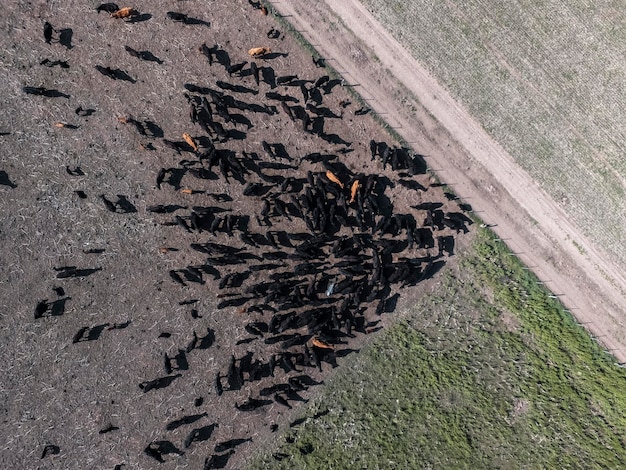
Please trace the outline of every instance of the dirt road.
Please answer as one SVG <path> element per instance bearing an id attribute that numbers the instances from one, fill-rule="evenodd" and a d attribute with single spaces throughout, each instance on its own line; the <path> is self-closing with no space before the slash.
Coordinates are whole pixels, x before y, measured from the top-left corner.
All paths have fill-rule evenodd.
<path id="1" fill-rule="evenodd" d="M 444 182 L 454 189 L 502 239 L 537 275 L 592 334 L 621 361 L 626 361 L 625 311 L 626 299 L 626 278 L 601 249 L 586 239 L 554 201 L 517 165 L 512 157 L 482 129 L 481 125 L 386 31 L 357 0 L 312 0 L 307 2 L 272 1 L 274 8 L 304 36 L 391 127 L 419 152 L 426 155 L 431 167 Z"/>

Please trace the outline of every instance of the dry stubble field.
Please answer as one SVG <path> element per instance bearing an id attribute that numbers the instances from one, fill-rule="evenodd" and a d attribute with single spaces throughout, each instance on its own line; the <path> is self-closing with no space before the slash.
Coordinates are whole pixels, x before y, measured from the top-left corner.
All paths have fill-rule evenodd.
<path id="1" fill-rule="evenodd" d="M 70 2 L 2 4 L 0 42 L 0 75 L 6 88 L 0 100 L 1 197 L 0 334 L 2 363 L 7 365 L 1 381 L 3 465 L 21 468 L 151 468 L 162 458 L 161 468 L 201 468 L 213 454 L 221 456 L 231 468 L 270 433 L 270 424 L 283 425 L 289 407 L 315 392 L 281 388 L 287 406 L 275 395 L 260 395 L 261 390 L 301 373 L 322 381 L 335 359 L 322 348 L 313 354 L 327 357 L 320 371 L 300 349 L 312 340 L 312 331 L 335 343 L 338 360 L 358 346 L 359 332 L 373 332 L 383 324 L 373 310 L 389 311 L 410 301 L 420 289 L 404 289 L 399 301 L 394 289 L 374 289 L 373 274 L 344 274 L 371 269 L 379 248 L 385 278 L 397 271 L 407 285 L 430 276 L 455 249 L 441 215 L 460 210 L 432 181 L 418 158 L 418 168 L 395 171 L 370 158 L 369 140 L 393 142 L 370 115 L 358 115 L 359 106 L 336 79 L 319 88 L 306 112 L 324 129 L 317 135 L 303 131 L 299 120 L 292 121 L 277 100 L 267 99 L 266 91 L 293 96 L 287 107 L 305 106 L 301 85 L 312 92 L 315 81 L 325 74 L 293 38 L 280 32 L 271 40 L 267 33 L 280 25 L 242 0 L 232 0 L 227 7 L 207 8 L 206 2 L 147 2 L 134 5 L 140 13 L 134 22 L 113 19 L 95 10 L 97 3 Z M 360 222 L 351 205 L 343 217 L 350 227 L 330 221 L 330 239 L 316 239 L 320 252 L 305 243 L 321 230 L 306 226 L 290 196 L 304 197 L 310 171 L 317 186 L 326 188 L 329 206 L 349 195 L 325 179 L 327 168 L 314 157 L 302 159 L 313 152 L 335 156 L 329 164 L 346 184 L 371 173 L 380 211 L 412 215 L 394 221 L 380 241 L 364 234 L 365 253 L 343 245 L 330 246 L 342 236 L 350 236 Z M 286 278 L 304 285 L 290 285 L 280 306 L 297 310 L 305 290 L 342 331 L 349 331 L 347 311 L 331 314 L 332 306 L 347 296 L 326 292 L 333 279 L 346 290 L 367 278 L 368 292 L 351 292 L 356 340 L 349 334 L 310 328 L 266 344 L 243 328 L 248 321 L 270 323 L 271 311 L 252 310 L 241 290 L 264 281 L 267 289 Z M 444 251 L 394 242 L 413 218 L 421 227 L 429 211 L 410 207 L 434 201 L 436 234 L 448 237 Z M 228 95 L 227 111 L 214 119 L 228 132 L 212 135 L 190 121 L 190 107 L 184 93 L 197 97 L 210 96 L 214 107 Z M 301 259 L 260 257 L 273 249 L 266 236 L 270 227 L 260 218 L 264 203 L 260 196 L 243 197 L 247 182 L 256 182 L 271 206 L 268 213 L 280 250 Z M 235 64 L 250 60 L 248 48 L 268 44 L 274 52 L 256 60 L 265 73 L 257 86 L 248 64 L 230 76 L 220 59 Z M 186 131 L 207 149 L 216 146 L 221 160 L 212 167 L 181 138 Z M 190 249 L 193 242 L 205 250 L 235 250 L 239 265 L 208 263 L 219 255 Z M 187 25 L 167 19 L 167 11 L 179 11 L 199 20 Z M 262 142 L 283 144 L 286 154 L 272 160 Z M 63 94 L 55 97 L 26 94 L 23 87 L 43 87 Z M 250 397 L 268 400 L 254 412 L 237 409 Z M 213 65 L 197 49 L 202 43 L 217 47 Z M 117 81 L 98 72 L 95 65 L 125 71 Z M 279 340 L 295 339 L 294 355 L 285 357 Z M 43 25 L 46 20 L 55 28 L 51 43 L 44 42 Z M 144 61 L 127 53 L 123 46 L 152 53 Z M 232 91 L 216 86 L 218 80 L 245 87 Z M 219 372 L 225 391 L 218 397 L 214 379 Z M 275 79 L 297 74 L 288 85 L 277 85 Z M 372 205 L 367 207 L 376 224 L 383 218 Z M 324 264 L 322 257 L 344 263 L 342 268 Z M 271 357 L 276 359 L 275 377 L 268 376 Z M 252 264 L 272 264 L 280 267 L 251 269 Z M 293 177 L 280 192 L 277 180 Z M 157 176 L 162 168 L 167 170 L 158 189 Z M 225 277 L 233 288 L 217 289 Z M 299 234 L 292 239 L 278 234 L 282 231 Z M 169 272 L 175 271 L 185 284 L 181 286 Z M 216 308 L 223 301 L 233 300 L 231 307 Z M 150 381 L 166 376 L 171 378 L 157 384 Z M 158 452 L 144 452 L 151 442 Z M 323 191 L 310 188 L 319 200 Z M 179 142 L 173 150 L 165 140 Z M 114 204 L 110 211 L 101 196 Z"/>

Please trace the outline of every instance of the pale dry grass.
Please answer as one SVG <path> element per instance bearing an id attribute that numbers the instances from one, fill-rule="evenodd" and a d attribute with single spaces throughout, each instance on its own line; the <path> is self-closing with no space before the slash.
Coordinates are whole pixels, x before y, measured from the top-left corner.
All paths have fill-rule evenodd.
<path id="1" fill-rule="evenodd" d="M 609 252 L 621 265 L 626 266 L 626 255 L 620 247 L 626 236 L 626 164 L 623 158 L 626 141 L 626 130 L 623 125 L 626 118 L 626 64 L 623 59 L 626 13 L 611 4 L 553 0 L 546 2 L 499 2 L 484 0 L 471 0 L 459 5 L 449 2 L 362 0 L 368 8 L 456 98 L 464 104 L 483 126 L 550 195 L 556 200 L 595 243 Z"/>

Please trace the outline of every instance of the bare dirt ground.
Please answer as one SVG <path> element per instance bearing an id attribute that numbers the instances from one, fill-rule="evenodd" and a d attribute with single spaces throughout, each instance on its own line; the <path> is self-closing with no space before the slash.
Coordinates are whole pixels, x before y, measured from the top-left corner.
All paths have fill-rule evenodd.
<path id="1" fill-rule="evenodd" d="M 481 127 L 372 16 L 357 0 L 328 0 L 303 2 L 271 1 L 275 8 L 341 73 L 382 117 L 408 142 L 428 157 L 428 162 L 442 180 L 471 205 L 485 223 L 493 225 L 493 229 L 559 298 L 598 340 L 621 361 L 626 361 L 625 309 L 626 301 L 626 279 L 621 271 L 593 241 L 587 240 L 553 200 L 547 195 Z"/>
<path id="2" fill-rule="evenodd" d="M 283 426 L 290 410 L 316 389 L 301 391 L 287 379 L 303 374 L 320 381 L 332 370 L 333 355 L 312 344 L 313 334 L 334 345 L 337 362 L 358 347 L 365 333 L 375 333 L 390 316 L 377 314 L 404 308 L 433 283 L 431 277 L 466 240 L 443 215 L 461 210 L 426 173 L 423 161 L 410 155 L 411 169 L 370 157 L 370 139 L 395 145 L 386 131 L 356 103 L 338 79 L 317 82 L 326 74 L 292 36 L 284 34 L 278 22 L 244 0 L 220 2 L 157 0 L 133 5 L 140 13 L 130 22 L 96 12 L 97 2 L 13 2 L 0 5 L 0 77 L 5 87 L 0 99 L 0 345 L 0 361 L 4 366 L 0 381 L 0 458 L 3 468 L 164 468 L 200 468 L 215 454 L 235 469 L 256 444 L 272 437 L 271 424 Z M 259 84 L 255 81 L 248 49 L 268 45 L 273 52 L 254 60 L 261 70 Z M 274 318 L 275 334 L 260 336 L 244 326 L 256 320 L 261 331 Z M 212 108 L 214 128 L 191 121 L 191 107 L 198 119 Z M 267 400 L 253 412 L 236 408 L 250 397 Z M 165 16 L 171 10 L 193 18 L 185 25 Z M 416 223 L 425 239 L 409 241 L 410 223 Z M 344 186 L 328 180 L 325 157 Z M 196 151 L 181 138 L 185 132 L 204 149 Z M 281 383 L 280 398 L 260 390 Z M 211 49 L 212 65 L 198 48 L 204 43 Z M 49 43 L 44 40 L 44 22 L 53 25 Z M 143 451 L 152 443 L 163 451 L 152 456 Z M 298 329 L 290 321 L 308 316 L 308 323 Z M 288 96 L 284 107 L 267 92 Z M 219 396 L 215 382 L 219 372 L 224 390 Z M 353 181 L 362 181 L 350 203 Z M 288 111 L 312 119 L 306 125 Z M 227 68 L 248 61 L 238 72 Z M 276 317 L 273 307 L 292 317 Z M 314 361 L 325 355 L 320 371 Z M 394 274 L 397 282 L 380 282 Z M 140 52 L 133 57 L 124 46 Z M 231 457 L 228 443 L 237 450 Z"/>

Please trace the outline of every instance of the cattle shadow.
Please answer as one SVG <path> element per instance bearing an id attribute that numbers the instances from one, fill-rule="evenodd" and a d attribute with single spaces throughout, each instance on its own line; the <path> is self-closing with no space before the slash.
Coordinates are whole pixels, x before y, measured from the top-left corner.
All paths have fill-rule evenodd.
<path id="1" fill-rule="evenodd" d="M 185 452 L 180 451 L 172 442 L 164 440 L 159 441 L 153 441 L 144 449 L 144 453 L 149 456 L 161 463 L 165 462 L 162 456 L 169 454 L 183 455 Z"/>
<path id="2" fill-rule="evenodd" d="M 331 79 L 325 84 L 321 87 L 323 90 L 325 95 L 326 94 L 330 94 L 334 88 L 342 83 L 342 79 Z"/>
<path id="3" fill-rule="evenodd" d="M 321 138 L 327 142 L 334 145 L 343 145 L 347 147 L 351 147 L 352 143 L 345 140 L 338 135 L 336 134 L 332 134 L 320 133 L 319 136 Z"/>
<path id="4" fill-rule="evenodd" d="M 38 319 L 49 316 L 62 316 L 65 311 L 65 305 L 68 300 L 72 300 L 69 296 L 62 299 L 59 299 L 52 302 L 47 302 L 47 300 L 40 301 L 37 305 L 35 309 L 34 316 L 35 319 Z"/>
<path id="5" fill-rule="evenodd" d="M 319 89 L 315 88 L 312 88 L 309 92 L 309 101 L 310 101 L 316 105 L 321 105 L 322 101 L 323 103 L 323 98 L 321 93 Z"/>
<path id="6" fill-rule="evenodd" d="M 149 381 L 146 381 L 139 384 L 140 389 L 145 393 L 149 392 L 151 390 L 155 390 L 167 387 L 175 380 L 180 377 L 182 377 L 182 373 L 163 377 Z"/>
<path id="7" fill-rule="evenodd" d="M 144 128 L 149 132 L 149 136 L 156 138 L 163 138 L 164 134 L 163 129 L 158 125 L 152 121 L 148 120 L 144 120 Z"/>
<path id="8" fill-rule="evenodd" d="M 336 114 L 326 107 L 318 107 L 310 103 L 305 108 L 314 114 L 321 117 L 328 118 L 340 119 L 343 117 Z"/>
<path id="9" fill-rule="evenodd" d="M 128 327 L 131 323 L 131 320 L 127 320 L 126 322 L 120 323 L 115 323 L 107 329 L 109 330 L 124 329 Z"/>
<path id="10" fill-rule="evenodd" d="M 294 161 L 294 158 L 289 155 L 284 144 L 282 143 L 273 143 L 275 144 L 271 144 L 275 155 L 279 158 L 282 159 L 289 161 Z"/>
<path id="11" fill-rule="evenodd" d="M 74 336 L 72 342 L 73 343 L 92 341 L 98 340 L 103 332 L 109 325 L 109 322 L 104 324 L 98 325 L 90 328 L 86 327 L 81 328 Z"/>
<path id="12" fill-rule="evenodd" d="M 256 337 L 251 337 L 242 339 L 237 341 L 235 344 L 238 345 L 244 344 L 248 344 L 254 341 L 259 339 L 259 338 L 255 336 Z"/>
<path id="13" fill-rule="evenodd" d="M 317 68 L 325 68 L 326 66 L 326 60 L 324 59 L 325 58 L 312 56 L 312 60 L 314 64 Z"/>
<path id="14" fill-rule="evenodd" d="M 238 93 L 258 95 L 259 91 L 242 85 L 236 85 L 226 82 L 218 80 L 216 84 L 220 89 L 231 91 Z"/>
<path id="15" fill-rule="evenodd" d="M 66 69 L 70 68 L 69 62 L 61 60 L 50 61 L 48 58 L 44 59 L 40 62 L 40 65 L 44 65 L 51 68 L 57 66 Z"/>
<path id="16" fill-rule="evenodd" d="M 285 102 L 290 102 L 297 103 L 300 101 L 298 98 L 290 96 L 291 95 L 283 95 L 279 93 L 273 92 L 266 92 L 265 96 L 269 99 Z"/>
<path id="17" fill-rule="evenodd" d="M 181 186 L 182 179 L 185 174 L 187 170 L 180 168 L 169 168 L 169 176 L 167 180 L 167 183 L 174 187 L 176 190 L 180 190 Z"/>
<path id="18" fill-rule="evenodd" d="M 196 18 L 193 18 L 187 17 L 185 21 L 183 22 L 187 25 L 203 25 L 209 28 L 211 26 L 210 22 Z"/>
<path id="19" fill-rule="evenodd" d="M 241 114 L 236 114 L 230 113 L 230 120 L 237 125 L 245 125 L 249 131 L 253 126 L 252 122 L 245 116 Z"/>
<path id="20" fill-rule="evenodd" d="M 275 72 L 272 67 L 263 66 L 265 67 L 260 67 L 260 70 L 263 82 L 270 86 L 271 90 L 277 87 L 276 82 L 276 76 Z"/>
<path id="21" fill-rule="evenodd" d="M 67 266 L 65 267 L 53 268 L 57 273 L 56 278 L 60 279 L 67 278 L 82 277 L 86 277 L 91 275 L 97 272 L 102 270 L 102 268 L 87 268 L 79 269 L 74 266 Z"/>
<path id="22" fill-rule="evenodd" d="M 245 140 L 247 136 L 248 135 L 244 132 L 236 129 L 230 129 L 226 132 L 227 138 L 227 140 Z M 235 177 L 234 174 L 233 177 Z"/>
<path id="23" fill-rule="evenodd" d="M 288 57 L 289 53 L 271 52 L 266 54 L 265 54 L 260 57 L 262 59 L 270 60 L 275 59 L 281 57 Z"/>
<path id="24" fill-rule="evenodd" d="M 96 111 L 95 109 L 89 108 L 85 109 L 80 106 L 75 109 L 75 114 L 82 117 L 88 117 L 95 113 Z"/>
<path id="25" fill-rule="evenodd" d="M 176 364 L 177 365 L 173 368 L 176 370 L 187 370 L 189 369 L 189 365 L 188 361 L 186 357 L 186 351 L 183 349 L 179 349 L 178 352 L 172 359 Z"/>
<path id="26" fill-rule="evenodd" d="M 17 184 L 13 183 L 10 178 L 6 171 L 0 170 L 0 185 L 8 186 L 12 189 L 16 188 Z"/>
<path id="27" fill-rule="evenodd" d="M 261 161 L 263 162 L 259 162 L 259 168 L 263 169 L 286 170 L 293 169 L 297 169 L 298 167 L 291 165 L 283 163 L 277 162 L 269 162 Z M 292 181 L 295 178 L 290 177 Z"/>
<path id="28" fill-rule="evenodd" d="M 449 256 L 454 256 L 455 240 L 453 235 L 449 235 L 447 236 L 442 236 L 438 237 L 438 247 L 440 256 L 445 253 Z"/>
<path id="29" fill-rule="evenodd" d="M 48 455 L 58 455 L 60 452 L 60 447 L 56 445 L 50 444 L 46 444 L 48 445 L 45 445 L 41 455 L 40 458 L 41 459 L 45 458 Z"/>
<path id="30" fill-rule="evenodd" d="M 414 180 L 407 180 L 401 179 L 397 182 L 402 186 L 415 191 L 419 191 L 426 192 L 427 189 L 422 185 L 418 182 Z"/>
<path id="31" fill-rule="evenodd" d="M 160 65 L 164 63 L 164 61 L 159 58 L 149 51 L 145 50 L 146 51 L 140 51 L 141 58 L 146 61 L 155 62 L 159 64 Z"/>
<path id="32" fill-rule="evenodd" d="M 74 47 L 72 46 L 73 30 L 70 28 L 64 28 L 59 31 L 60 36 L 59 37 L 59 43 L 68 49 L 72 49 Z"/>
<path id="33" fill-rule="evenodd" d="M 357 353 L 360 352 L 360 349 L 344 348 L 346 349 L 338 350 L 335 353 L 336 357 L 337 357 L 341 358 L 353 353 Z"/>
<path id="34" fill-rule="evenodd" d="M 115 203 L 119 208 L 121 213 L 135 213 L 137 212 L 137 208 L 129 201 L 125 195 L 117 195 L 118 199 Z"/>
<path id="35" fill-rule="evenodd" d="M 142 14 L 136 15 L 127 20 L 126 23 L 132 24 L 144 22 L 150 20 L 153 16 L 154 15 L 148 13 L 144 13 Z"/>
<path id="36" fill-rule="evenodd" d="M 227 69 L 231 67 L 231 60 L 230 56 L 226 50 L 217 48 L 217 44 L 212 51 L 213 55 L 214 54 L 217 61 L 219 63 Z"/>
<path id="37" fill-rule="evenodd" d="M 50 316 L 60 316 L 64 314 L 65 310 L 65 305 L 68 300 L 72 300 L 69 296 L 62 299 L 60 299 L 53 301 L 50 305 Z"/>
<path id="38" fill-rule="evenodd" d="M 428 264 L 425 269 L 418 281 L 419 282 L 430 279 L 438 273 L 442 269 L 446 262 L 442 260 L 438 260 Z"/>
<path id="39" fill-rule="evenodd" d="M 72 96 L 68 94 L 63 93 L 58 90 L 54 89 L 48 89 L 41 87 L 35 87 L 25 86 L 22 88 L 25 93 L 30 94 L 37 95 L 54 98 L 61 97 L 68 99 Z"/>
<path id="40" fill-rule="evenodd" d="M 219 424 L 215 423 L 210 425 L 205 426 L 192 430 L 188 437 L 185 441 L 185 446 L 186 448 L 190 446 L 192 442 L 199 442 L 206 441 L 210 439 L 213 433 Z"/>
<path id="41" fill-rule="evenodd" d="M 428 169 L 428 165 L 427 164 L 424 156 L 416 153 L 410 160 L 410 164 L 409 168 L 412 174 L 426 174 Z"/>
<path id="42" fill-rule="evenodd" d="M 214 344 L 215 340 L 215 330 L 211 329 L 212 328 L 207 328 L 207 335 L 201 338 L 197 346 L 196 345 L 196 349 L 207 349 L 209 348 Z"/>
<path id="43" fill-rule="evenodd" d="M 112 69 L 108 67 L 104 67 L 96 64 L 95 68 L 102 74 L 112 79 L 117 80 L 127 81 L 134 84 L 137 81 L 129 75 L 123 70 L 119 69 Z"/>
<path id="44" fill-rule="evenodd" d="M 425 202 L 416 205 L 410 206 L 413 208 L 419 210 L 434 210 L 439 208 L 443 206 L 443 203 L 439 202 Z"/>
<path id="45" fill-rule="evenodd" d="M 185 206 L 177 205 L 171 204 L 173 205 L 167 205 L 149 206 L 145 209 L 149 212 L 160 213 L 172 213 L 178 210 L 188 208 Z"/>

